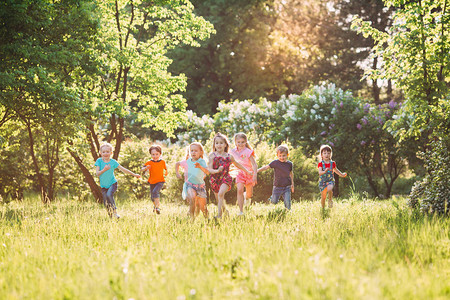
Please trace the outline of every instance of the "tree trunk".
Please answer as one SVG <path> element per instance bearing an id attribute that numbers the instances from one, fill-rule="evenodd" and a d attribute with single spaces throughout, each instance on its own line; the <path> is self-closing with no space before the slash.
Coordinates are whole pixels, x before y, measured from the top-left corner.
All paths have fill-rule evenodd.
<path id="1" fill-rule="evenodd" d="M 380 101 L 380 87 L 378 86 L 377 79 L 373 79 L 375 80 L 372 80 L 372 94 L 374 99 L 374 103 L 377 105 L 381 104 Z M 376 70 L 377 68 L 377 64 L 378 60 L 376 57 L 373 62 L 372 69 Z"/>
<path id="2" fill-rule="evenodd" d="M 370 186 L 374 192 L 377 197 L 379 195 L 378 188 L 376 183 L 373 179 L 371 174 L 370 171 L 368 172 L 366 172 L 366 177 L 368 180 L 368 182 Z"/>
<path id="3" fill-rule="evenodd" d="M 73 151 L 69 148 L 68 147 L 66 148 L 70 154 L 74 159 L 82 172 L 84 176 L 84 181 L 88 184 L 93 195 L 97 203 L 103 204 L 103 201 L 101 189 L 96 183 L 94 178 L 90 172 L 88 168 L 85 167 L 81 158 Z"/>
<path id="4" fill-rule="evenodd" d="M 30 122 L 26 119 L 25 122 L 27 129 L 29 137 L 30 149 L 30 154 L 32 158 L 33 164 L 36 174 L 41 194 L 41 199 L 44 204 L 48 203 L 49 201 L 48 195 L 46 191 L 45 182 L 43 176 L 40 171 L 39 164 L 36 157 L 34 149 L 34 139 L 32 131 Z"/>

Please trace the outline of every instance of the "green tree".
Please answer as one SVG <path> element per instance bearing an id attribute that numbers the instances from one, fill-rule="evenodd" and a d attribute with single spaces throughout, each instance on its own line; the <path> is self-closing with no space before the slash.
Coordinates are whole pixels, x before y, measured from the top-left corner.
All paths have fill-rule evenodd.
<path id="1" fill-rule="evenodd" d="M 428 0 L 410 1 L 386 0 L 385 4 L 389 7 L 397 7 L 392 24 L 387 33 L 381 32 L 359 18 L 354 19 L 354 27 L 365 36 L 371 36 L 375 41 L 373 55 L 382 59 L 383 65 L 381 70 L 368 70 L 367 77 L 375 79 L 390 79 L 401 89 L 405 96 L 405 104 L 401 112 L 392 121 L 387 124 L 388 128 L 400 142 L 412 137 L 425 142 L 421 145 L 425 150 L 424 159 L 432 161 L 425 164 L 427 174 L 423 182 L 417 185 L 412 194 L 412 199 L 423 198 L 425 211 L 448 213 L 449 202 L 447 192 L 450 188 L 447 176 L 436 166 L 441 166 L 443 161 L 447 161 L 450 147 L 450 122 L 448 116 L 450 109 L 449 97 L 450 67 L 450 31 L 449 26 L 450 22 L 449 1 L 445 0 L 432 1 Z"/>
<path id="2" fill-rule="evenodd" d="M 53 200 L 55 187 L 54 171 L 58 164 L 61 145 L 68 136 L 72 135 L 75 130 L 74 125 L 80 117 L 79 110 L 81 104 L 77 96 L 78 90 L 70 79 L 70 73 L 79 67 L 85 55 L 85 46 L 95 35 L 96 21 L 91 16 L 91 1 L 76 0 L 44 1 L 7 0 L 0 3 L 0 99 L 3 115 L 1 126 L 10 126 L 5 122 L 12 119 L 19 122 L 28 136 L 28 148 L 35 176 L 44 202 Z"/>
<path id="3" fill-rule="evenodd" d="M 189 108 L 201 114 L 211 114 L 215 112 L 220 101 L 224 100 L 256 98 L 262 96 L 273 96 L 277 97 L 284 92 L 280 76 L 265 69 L 265 62 L 270 54 L 270 36 L 274 19 L 273 1 L 261 0 L 210 0 L 204 1 L 194 0 L 195 11 L 204 17 L 220 30 L 208 40 L 201 43 L 201 47 L 197 49 L 182 47 L 170 52 L 170 56 L 174 61 L 170 68 L 175 74 L 183 73 L 187 75 L 188 88 L 184 94 L 187 100 Z"/>
<path id="4" fill-rule="evenodd" d="M 431 136 L 431 133 L 448 134 L 448 116 L 444 114 L 448 105 L 447 97 L 449 90 L 450 52 L 449 27 L 450 21 L 449 4 L 447 0 L 432 1 L 428 0 L 411 1 L 389 0 L 384 3 L 389 7 L 397 7 L 392 24 L 387 32 L 382 32 L 373 27 L 368 23 L 357 17 L 354 21 L 354 27 L 366 37 L 370 37 L 376 41 L 372 51 L 372 56 L 380 58 L 383 64 L 381 69 L 371 69 L 366 72 L 369 79 L 390 79 L 401 89 L 405 97 L 403 112 L 398 119 L 390 122 L 389 127 L 399 139 L 409 136 L 419 137 L 423 134 Z M 401 126 L 408 123 L 408 127 Z"/>
<path id="5" fill-rule="evenodd" d="M 186 77 L 182 74 L 174 76 L 167 69 L 171 62 L 167 55 L 167 51 L 181 45 L 199 46 L 199 40 L 207 39 L 213 31 L 213 25 L 193 13 L 193 6 L 189 1 L 177 0 L 142 1 L 124 0 L 98 1 L 98 9 L 100 13 L 100 34 L 97 42 L 92 49 L 92 54 L 98 67 L 97 72 L 87 72 L 76 74 L 76 80 L 85 92 L 81 96 L 87 105 L 83 143 L 89 145 L 90 158 L 87 163 L 82 153 L 83 145 L 73 144 L 68 150 L 77 163 L 96 200 L 101 199 L 101 192 L 91 173 L 92 160 L 98 159 L 100 145 L 103 140 L 115 144 L 113 158 L 117 159 L 120 153 L 122 143 L 126 135 L 126 121 L 139 122 L 144 126 L 160 130 L 170 135 L 179 124 L 185 120 L 185 112 L 186 102 L 179 92 L 184 90 L 186 85 Z"/>

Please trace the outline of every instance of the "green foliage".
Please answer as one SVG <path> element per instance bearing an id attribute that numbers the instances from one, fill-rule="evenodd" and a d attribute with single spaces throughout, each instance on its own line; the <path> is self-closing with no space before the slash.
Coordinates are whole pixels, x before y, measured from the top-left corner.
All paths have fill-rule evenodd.
<path id="1" fill-rule="evenodd" d="M 448 137 L 445 139 L 439 139 L 431 143 L 431 149 L 424 153 L 425 168 L 427 169 L 427 174 L 423 180 L 415 183 L 411 192 L 409 200 L 409 205 L 415 209 L 419 209 L 425 213 L 446 215 L 450 215 L 450 173 L 447 168 L 450 164 L 450 157 L 449 153 L 450 147 L 450 140 Z"/>
<path id="2" fill-rule="evenodd" d="M 244 218 L 237 217 L 238 207 L 231 207 L 231 218 L 216 224 L 200 216 L 193 223 L 186 215 L 189 207 L 164 203 L 161 216 L 152 213 L 153 204 L 119 199 L 118 208 L 122 218 L 118 221 L 108 219 L 105 209 L 92 202 L 78 202 L 69 197 L 43 206 L 35 198 L 0 206 L 0 255 L 2 278 L 0 285 L 0 299 L 26 298 L 41 299 L 149 299 L 223 299 L 228 298 L 251 299 L 363 299 L 372 294 L 374 298 L 393 299 L 447 299 L 449 295 L 450 218 L 427 218 L 405 208 L 405 200 L 396 198 L 385 201 L 357 200 L 353 198 L 339 200 L 326 218 L 322 217 L 319 202 L 294 202 L 291 211 L 280 210 L 277 206 L 256 204 L 250 207 Z M 213 215 L 217 210 L 214 204 L 207 207 Z"/>
<path id="3" fill-rule="evenodd" d="M 369 70 L 366 75 L 374 79 L 389 79 L 394 81 L 404 94 L 406 99 L 401 113 L 388 122 L 387 126 L 392 134 L 400 141 L 413 137 L 419 140 L 425 150 L 425 165 L 428 173 L 423 181 L 415 185 L 411 195 L 411 205 L 416 208 L 422 198 L 421 207 L 422 211 L 448 213 L 448 178 L 432 165 L 448 160 L 448 148 L 449 122 L 448 113 L 450 109 L 449 99 L 450 63 L 450 41 L 448 37 L 450 33 L 450 10 L 446 0 L 432 1 L 411 1 L 385 0 L 386 5 L 397 8 L 393 18 L 394 22 L 387 33 L 382 33 L 357 17 L 354 22 L 354 27 L 366 36 L 370 36 L 375 40 L 374 55 L 383 58 L 384 65 L 381 72 L 377 70 Z M 431 137 L 438 141 L 430 141 Z"/>
<path id="4" fill-rule="evenodd" d="M 395 130 L 397 139 L 401 140 L 409 136 L 419 137 L 424 134 L 428 136 L 432 132 L 444 129 L 448 118 L 440 108 L 443 102 L 448 102 L 448 88 L 450 65 L 450 41 L 448 37 L 450 33 L 450 11 L 446 0 L 432 1 L 428 0 L 422 1 L 397 1 L 386 0 L 385 4 L 396 9 L 393 18 L 393 22 L 387 32 L 382 32 L 372 27 L 369 22 L 365 22 L 358 18 L 354 19 L 354 28 L 367 37 L 369 36 L 375 40 L 375 44 L 372 55 L 383 58 L 383 65 L 381 70 L 368 70 L 366 74 L 373 79 L 390 79 L 402 90 L 406 99 L 400 119 L 390 121 L 390 126 Z M 402 120 L 406 118 L 407 127 L 401 126 L 406 123 Z"/>

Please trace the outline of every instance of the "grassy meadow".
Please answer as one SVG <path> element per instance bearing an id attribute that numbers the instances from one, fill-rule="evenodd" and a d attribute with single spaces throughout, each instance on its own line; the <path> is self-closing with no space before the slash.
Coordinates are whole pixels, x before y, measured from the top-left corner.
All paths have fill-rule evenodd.
<path id="1" fill-rule="evenodd" d="M 109 219 L 104 209 L 97 204 L 63 199 L 44 207 L 37 199 L 0 205 L 0 299 L 450 299 L 450 219 L 435 217 L 424 217 L 410 211 L 401 197 L 383 201 L 376 201 L 354 198 L 337 200 L 332 211 L 321 212 L 318 201 L 295 202 L 290 212 L 285 212 L 281 205 L 256 204 L 249 207 L 245 217 L 237 217 L 238 208 L 229 205 L 230 217 L 218 223 L 200 216 L 192 223 L 187 216 L 188 206 L 162 203 L 162 215 L 152 214 L 152 205 L 147 201 L 118 200 L 118 211 L 122 218 L 118 221 Z M 216 206 L 211 204 L 209 208 L 212 216 L 216 211 Z"/>

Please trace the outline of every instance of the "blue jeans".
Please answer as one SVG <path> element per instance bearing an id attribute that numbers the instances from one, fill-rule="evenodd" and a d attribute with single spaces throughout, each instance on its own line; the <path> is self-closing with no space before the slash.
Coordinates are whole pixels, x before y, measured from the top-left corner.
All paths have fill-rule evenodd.
<path id="1" fill-rule="evenodd" d="M 284 200 L 284 204 L 286 208 L 290 210 L 291 208 L 291 186 L 281 187 L 273 186 L 271 201 L 273 204 L 277 204 L 281 196 L 282 196 Z"/>
<path id="2" fill-rule="evenodd" d="M 165 182 L 157 182 L 159 183 L 151 184 L 150 183 L 150 188 L 151 200 L 154 201 L 154 199 L 159 198 L 160 198 L 160 192 L 163 187 L 164 183 Z"/>
<path id="3" fill-rule="evenodd" d="M 118 184 L 117 182 L 113 184 L 108 188 L 101 188 L 102 192 L 103 200 L 105 206 L 108 210 L 112 209 L 112 210 L 116 209 L 116 207 L 114 198 L 114 194 L 117 190 Z"/>

